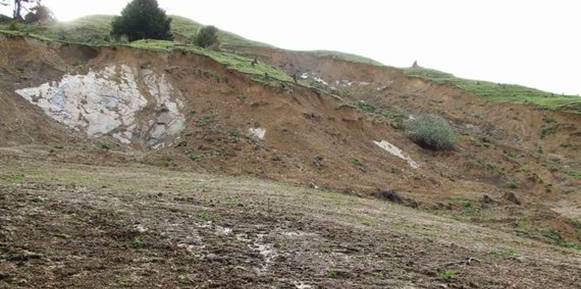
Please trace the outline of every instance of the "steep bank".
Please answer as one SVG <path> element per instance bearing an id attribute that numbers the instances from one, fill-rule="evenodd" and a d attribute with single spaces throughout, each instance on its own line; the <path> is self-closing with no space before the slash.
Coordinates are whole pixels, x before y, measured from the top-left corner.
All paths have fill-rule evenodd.
<path id="1" fill-rule="evenodd" d="M 126 46 L 98 47 L 43 42 L 27 38 L 16 37 L 0 41 L 3 94 L 2 119 L 15 119 L 2 125 L 0 144 L 13 150 L 28 144 L 43 145 L 47 152 L 37 157 L 63 161 L 106 163 L 142 162 L 179 169 L 238 175 L 245 174 L 367 196 L 380 191 L 393 190 L 414 200 L 410 204 L 508 230 L 517 229 L 536 238 L 545 238 L 545 233 L 554 230 L 566 242 L 580 240 L 575 207 L 579 205 L 579 180 L 575 173 L 579 170 L 579 115 L 540 110 L 532 106 L 493 103 L 453 87 L 407 76 L 401 70 L 269 49 L 255 50 L 262 64 L 271 64 L 300 77 L 299 84 L 273 79 L 270 75 L 248 74 L 227 66 L 206 54 L 187 51 L 138 49 Z M 462 136 L 455 151 L 435 154 L 415 144 L 406 137 L 399 122 L 421 113 L 436 113 L 450 119 Z M 503 197 L 512 191 L 517 195 L 522 205 L 517 205 Z M 479 203 L 485 194 L 495 201 L 490 208 Z M 251 59 L 235 59 L 243 62 Z"/>

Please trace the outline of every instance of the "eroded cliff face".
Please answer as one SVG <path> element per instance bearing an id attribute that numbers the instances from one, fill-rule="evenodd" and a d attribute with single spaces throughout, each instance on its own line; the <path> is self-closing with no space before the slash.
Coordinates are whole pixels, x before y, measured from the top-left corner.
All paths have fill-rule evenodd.
<path id="1" fill-rule="evenodd" d="M 45 83 L 39 86 L 16 90 L 17 93 L 33 104 L 39 107 L 49 116 L 59 122 L 71 128 L 85 132 L 89 138 L 96 138 L 110 136 L 125 144 L 142 144 L 148 147 L 157 148 L 161 147 L 178 137 L 185 126 L 185 118 L 182 112 L 183 108 L 182 96 L 172 85 L 165 75 L 157 73 L 149 69 L 137 70 L 127 65 L 109 65 L 101 70 L 90 70 L 87 74 L 65 75 L 61 80 Z"/>

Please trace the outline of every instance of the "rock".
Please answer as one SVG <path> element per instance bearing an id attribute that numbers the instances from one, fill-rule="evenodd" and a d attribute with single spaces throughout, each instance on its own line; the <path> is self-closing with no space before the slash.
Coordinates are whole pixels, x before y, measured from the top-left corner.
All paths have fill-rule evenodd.
<path id="1" fill-rule="evenodd" d="M 183 109 L 182 96 L 179 90 L 174 89 L 168 78 L 164 75 L 160 75 L 150 70 L 143 70 L 140 75 L 127 65 L 112 65 L 99 70 L 90 70 L 87 74 L 65 75 L 58 81 L 47 82 L 39 86 L 16 90 L 15 92 L 31 103 L 41 108 L 48 116 L 70 128 L 83 131 L 91 138 L 97 138 L 109 135 L 115 138 L 124 144 L 130 144 L 140 138 L 140 133 L 146 131 L 150 134 L 145 137 L 148 146 L 155 148 L 164 141 L 173 139 L 181 133 L 185 127 L 185 117 L 181 111 Z M 158 112 L 153 115 L 147 111 L 147 107 L 152 107 Z M 141 116 L 149 118 L 147 122 L 140 121 Z"/>
<path id="2" fill-rule="evenodd" d="M 489 196 L 484 194 L 481 200 L 481 206 L 484 208 L 488 208 L 494 206 L 497 202 Z"/>
<path id="3" fill-rule="evenodd" d="M 379 198 L 390 201 L 391 202 L 399 204 L 403 204 L 404 200 L 403 199 L 398 193 L 393 190 L 386 190 L 379 192 L 376 194 Z"/>
<path id="4" fill-rule="evenodd" d="M 514 192 L 508 192 L 504 194 L 504 199 L 512 203 L 517 205 L 521 205 L 521 203 L 519 199 L 516 196 Z"/>

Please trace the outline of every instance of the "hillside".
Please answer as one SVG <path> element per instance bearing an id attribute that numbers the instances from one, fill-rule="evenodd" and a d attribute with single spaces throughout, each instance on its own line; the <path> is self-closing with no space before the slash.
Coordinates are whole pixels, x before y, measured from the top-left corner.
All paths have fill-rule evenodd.
<path id="1" fill-rule="evenodd" d="M 287 51 L 230 36 L 222 50 L 209 50 L 178 42 L 143 40 L 125 44 L 94 41 L 106 28 L 108 16 L 97 16 L 74 21 L 59 39 L 53 28 L 24 26 L 0 32 L 0 248 L 0 285 L 9 288 L 48 286 L 62 288 L 146 287 L 150 285 L 253 288 L 430 288 L 547 288 L 573 288 L 581 269 L 581 178 L 581 116 L 571 99 L 521 87 L 465 80 L 430 70 L 407 70 L 380 65 L 368 59 L 332 52 Z M 414 142 L 408 132 L 407 123 L 429 113 L 447 119 L 458 138 L 452 151 L 434 151 Z M 198 24 L 180 18 L 181 36 Z"/>

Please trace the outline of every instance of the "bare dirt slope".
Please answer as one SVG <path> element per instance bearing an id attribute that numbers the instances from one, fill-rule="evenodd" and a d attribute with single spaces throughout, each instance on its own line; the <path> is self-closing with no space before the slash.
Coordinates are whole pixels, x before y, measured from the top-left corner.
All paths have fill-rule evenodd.
<path id="1" fill-rule="evenodd" d="M 249 178 L 237 178 L 170 171 L 148 166 L 106 167 L 19 160 L 3 157 L 0 169 L 0 288 L 371 288 L 548 288 L 579 288 L 581 256 L 578 252 L 561 249 L 496 231 L 420 212 L 416 210 L 383 202 L 324 191 L 307 189 Z"/>
<path id="2" fill-rule="evenodd" d="M 274 82 L 265 75 L 263 80 L 232 70 L 206 56 L 181 51 L 161 52 L 125 47 L 95 47 L 50 43 L 17 37 L 0 41 L 0 155 L 42 161 L 125 167 L 129 164 L 145 164 L 173 170 L 236 176 L 248 175 L 278 182 L 331 190 L 368 199 L 379 192 L 392 190 L 404 199 L 403 204 L 418 208 L 417 214 L 428 212 L 484 226 L 496 234 L 507 233 L 541 241 L 565 248 L 578 248 L 581 240 L 579 179 L 581 138 L 579 115 L 539 110 L 531 106 L 492 103 L 454 88 L 408 77 L 399 69 L 361 64 L 266 48 L 242 52 L 284 69 L 291 75 L 299 75 L 298 83 Z M 436 113 L 449 119 L 462 137 L 454 151 L 437 153 L 421 148 L 406 137 L 400 122 L 422 113 Z M 383 140 L 399 149 L 387 151 L 376 144 Z M 175 126 L 175 119 L 183 119 L 183 125 Z M 554 270 L 544 263 L 541 270 Z M 16 197 L 21 193 L 17 190 L 10 194 Z M 152 216 L 163 214 L 157 210 Z"/>

